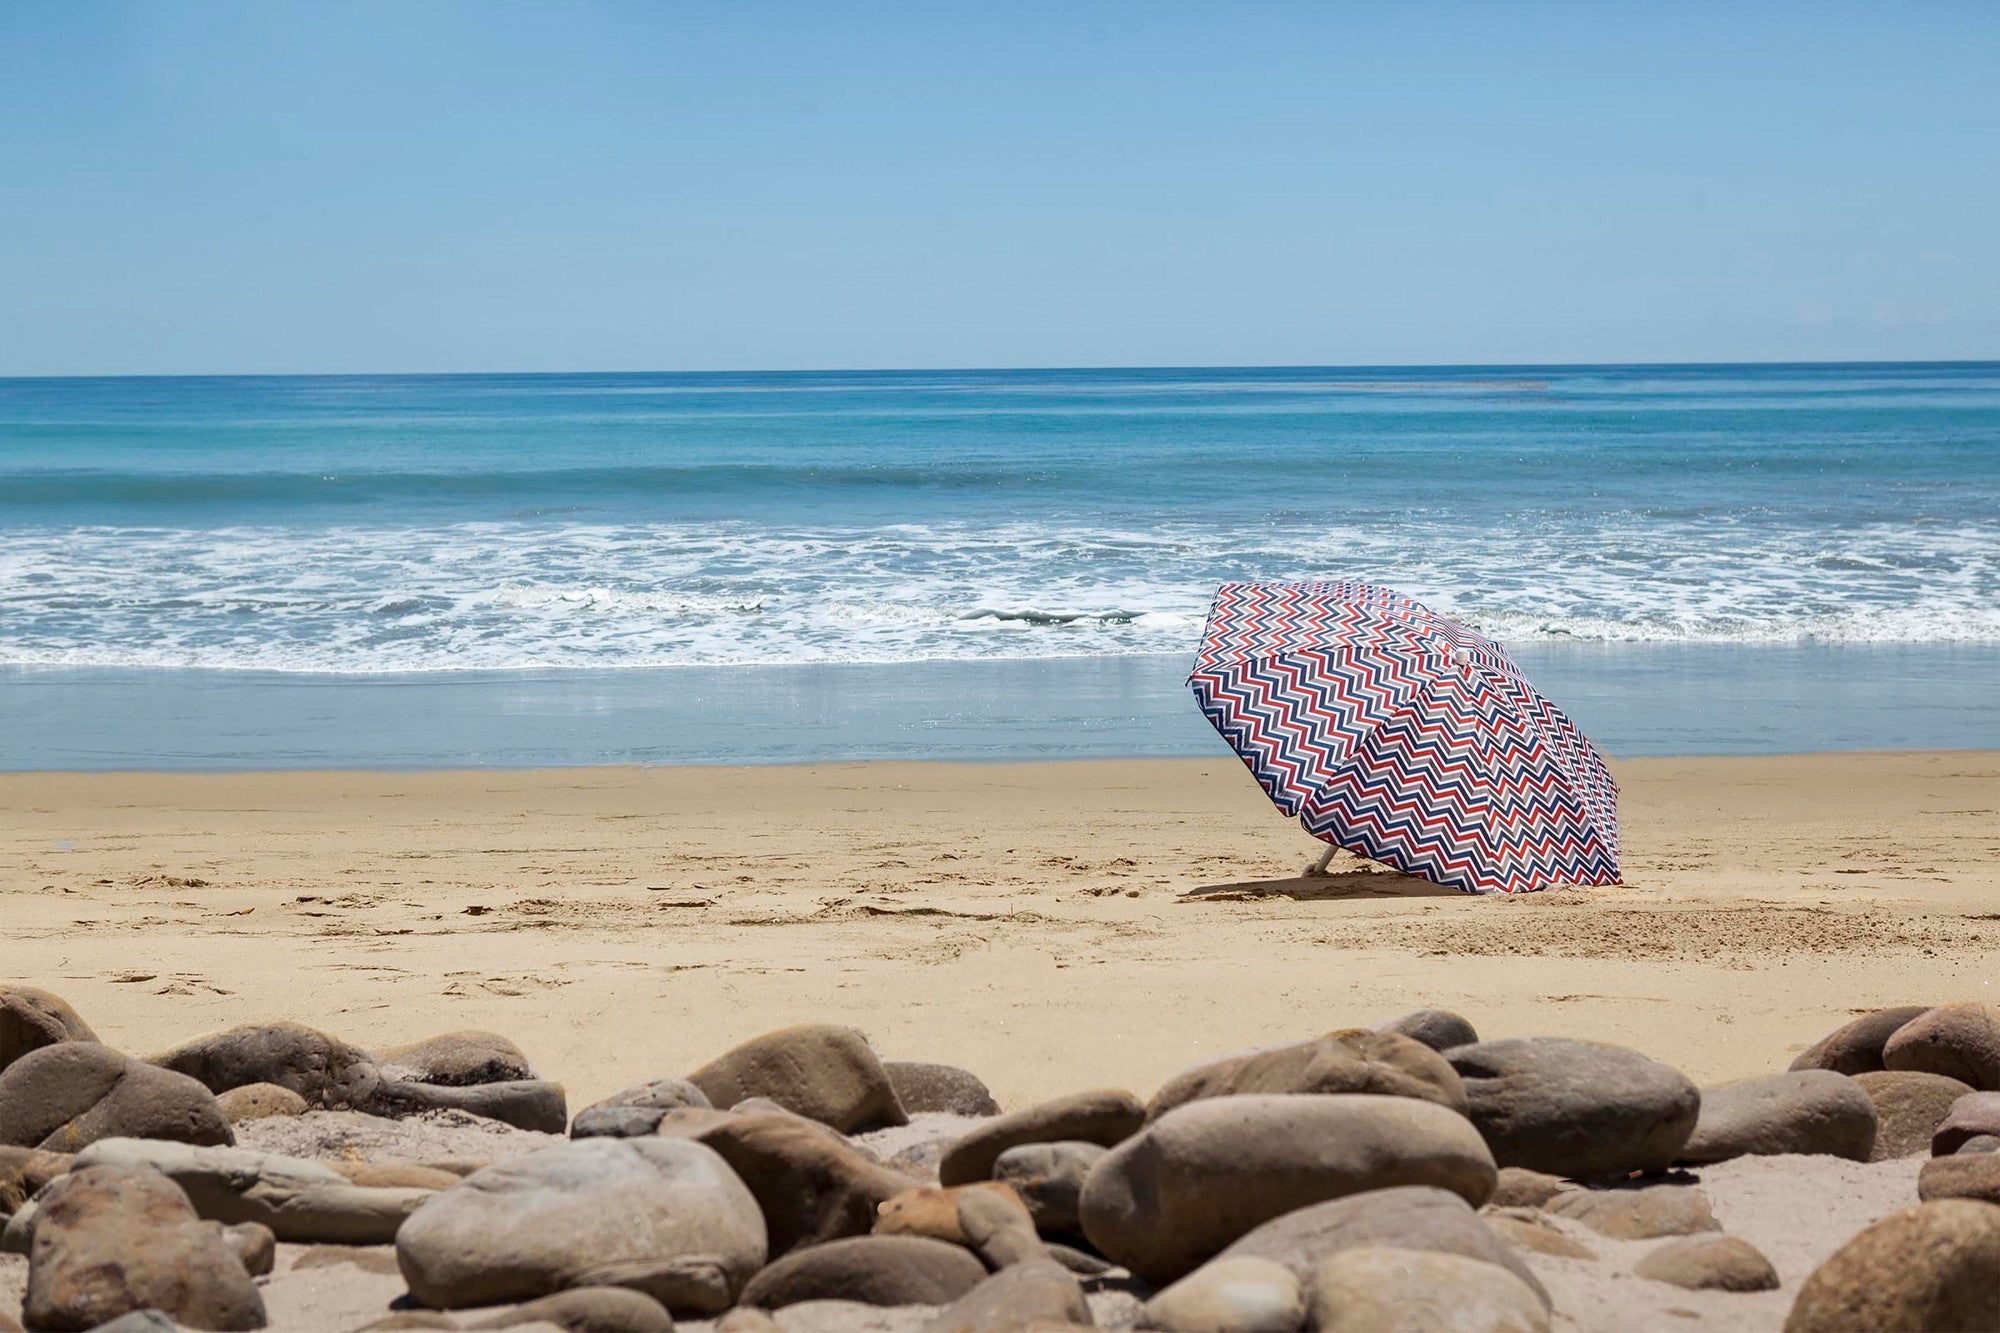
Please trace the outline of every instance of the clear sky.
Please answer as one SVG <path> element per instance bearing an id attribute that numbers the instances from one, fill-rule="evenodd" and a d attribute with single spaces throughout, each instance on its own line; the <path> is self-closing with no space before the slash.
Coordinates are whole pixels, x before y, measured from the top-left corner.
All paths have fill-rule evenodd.
<path id="1" fill-rule="evenodd" d="M 1171 3 L 538 3 L 0 0 L 0 374 L 2000 358 L 2000 5 L 1988 3 Z"/>

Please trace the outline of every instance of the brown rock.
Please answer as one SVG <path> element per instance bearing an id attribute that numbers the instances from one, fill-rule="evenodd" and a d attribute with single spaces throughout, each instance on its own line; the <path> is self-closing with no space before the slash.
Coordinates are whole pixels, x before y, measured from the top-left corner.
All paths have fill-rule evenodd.
<path id="1" fill-rule="evenodd" d="M 990 1178 L 995 1160 L 1006 1150 L 1026 1143 L 1084 1141 L 1111 1147 L 1137 1132 L 1145 1120 L 1145 1110 L 1129 1092 L 1098 1089 L 1059 1098 L 995 1119 L 971 1132 L 947 1150 L 939 1165 L 939 1181 L 945 1185 L 959 1185 Z"/>
<path id="2" fill-rule="evenodd" d="M 2000 1205 L 2000 1153 L 1962 1153 L 1933 1158 L 1924 1164 L 1918 1179 L 1918 1197 L 1924 1201 L 1952 1198 L 1972 1199 Z"/>
<path id="3" fill-rule="evenodd" d="M 1882 1161 L 1930 1152 L 1931 1140 L 1958 1098 L 1973 1091 L 1967 1084 L 1944 1076 L 1913 1071 L 1875 1071 L 1853 1077 L 1872 1102 L 1877 1113 L 1877 1130 L 1869 1161 Z"/>
<path id="4" fill-rule="evenodd" d="M 263 1328 L 266 1315 L 254 1282 L 218 1225 L 199 1221 L 179 1189 L 156 1172 L 99 1166 L 74 1172 L 55 1182 L 39 1201 L 24 1302 L 24 1323 L 44 1331 L 89 1330 L 129 1312 L 155 1309 L 195 1328 L 229 1331 Z"/>
<path id="5" fill-rule="evenodd" d="M 1377 1025 L 1375 1031 L 1395 1033 L 1412 1038 L 1439 1052 L 1459 1046 L 1476 1043 L 1480 1038 L 1470 1021 L 1455 1013 L 1440 1009 L 1421 1009 Z"/>
<path id="6" fill-rule="evenodd" d="M 1929 1006 L 1907 1006 L 1876 1011 L 1856 1019 L 1823 1038 L 1796 1058 L 1790 1067 L 1794 1070 L 1823 1069 L 1852 1076 L 1883 1069 L 1883 1046 L 1898 1029 L 1928 1011 Z"/>
<path id="7" fill-rule="evenodd" d="M 1883 1046 L 1884 1067 L 1893 1070 L 1912 1070 L 1953 1077 L 1980 1091 L 2000 1091 L 2000 1008 L 1980 1003 L 1962 1003 L 1935 1008 L 1903 1025 Z"/>
<path id="8" fill-rule="evenodd" d="M 88 1025 L 65 1001 L 50 992 L 22 985 L 0 984 L 0 1072 L 27 1052 L 50 1045 L 70 1041 L 96 1042 L 98 1038 Z"/>
<path id="9" fill-rule="evenodd" d="M 2000 1136 L 1989 1134 L 1978 1134 L 1959 1142 L 1954 1155 L 1964 1155 L 2000 1152 Z"/>
<path id="10" fill-rule="evenodd" d="M 988 1189 L 965 1187 L 957 1199 L 958 1222 L 968 1245 L 990 1269 L 997 1271 L 1020 1264 L 1045 1260 L 1046 1252 L 1027 1210 L 1010 1191 L 1002 1194 L 1003 1186 Z"/>
<path id="11" fill-rule="evenodd" d="M 1289 1268 L 1265 1258 L 1214 1259 L 1153 1296 L 1145 1305 L 1141 1326 L 1173 1333 L 1295 1333 L 1304 1327 L 1308 1311 L 1302 1282 Z"/>
<path id="12" fill-rule="evenodd" d="M 1175 1280 L 1263 1222 L 1322 1201 L 1397 1186 L 1443 1187 L 1473 1204 L 1483 1203 L 1492 1191 L 1497 1174 L 1485 1145 L 1464 1117 L 1425 1100 L 1364 1094 L 1218 1097 L 1199 1100 L 1169 1112 L 1108 1154 L 1088 1176 L 1079 1207 L 1083 1231 L 1097 1250 L 1157 1286 Z"/>
<path id="13" fill-rule="evenodd" d="M 1634 1171 L 1662 1171 L 1676 1161 L 1698 1121 L 1700 1092 L 1677 1070 L 1622 1047 L 1545 1037 L 1482 1042 L 1452 1049 L 1446 1057 L 1464 1081 L 1471 1119 L 1489 1144 L 1497 1165 L 1522 1167 L 1575 1179 L 1622 1176 Z"/>
<path id="14" fill-rule="evenodd" d="M 352 1184 L 368 1188 L 442 1190 L 455 1184 L 471 1171 L 460 1173 L 433 1166 L 407 1162 L 383 1162 L 332 1160 L 325 1164 Z"/>
<path id="15" fill-rule="evenodd" d="M 715 1107 L 727 1109 L 751 1097 L 768 1097 L 791 1112 L 822 1122 L 843 1133 L 878 1125 L 901 1125 L 908 1121 L 879 1058 L 857 1030 L 833 1025 L 814 1024 L 783 1029 L 745 1042 L 694 1073 L 690 1079 Z"/>
<path id="16" fill-rule="evenodd" d="M 880 1205 L 914 1185 L 915 1181 L 873 1163 L 845 1141 L 787 1115 L 723 1115 L 693 1138 L 717 1152 L 746 1184 L 759 1205 L 768 1233 L 770 1254 L 775 1257 L 835 1239 L 865 1235 L 874 1227 Z M 687 1112 L 696 1115 L 718 1115 L 713 1112 Z"/>
<path id="17" fill-rule="evenodd" d="M 1874 1102 L 1853 1078 L 1826 1070 L 1803 1070 L 1752 1079 L 1702 1091 L 1697 1124 L 1680 1154 L 1681 1160 L 1701 1165 L 1748 1155 L 1828 1155 L 1859 1161 L 1868 1161 L 1878 1127 Z"/>
<path id="18" fill-rule="evenodd" d="M 1542 1295 L 1505 1269 L 1455 1253 L 1359 1246 L 1336 1253 L 1320 1263 L 1311 1282 L 1311 1326 L 1320 1333 L 1432 1333 L 1446 1329 L 1468 1333 L 1549 1333 L 1550 1315 Z"/>
<path id="19" fill-rule="evenodd" d="M 361 1109 L 386 1118 L 400 1118 L 446 1110 L 460 1111 L 535 1132 L 562 1134 L 568 1126 L 567 1100 L 561 1085 L 539 1079 L 459 1086 L 401 1081 L 381 1081 Z"/>
<path id="20" fill-rule="evenodd" d="M 1803 1284 L 1784 1327 L 1787 1333 L 1855 1333 L 1859 1330 L 1922 1330 L 1927 1333 L 2000 1329 L 2000 1209 L 1985 1203 L 1954 1199 L 1924 1203 L 1875 1222 L 1836 1251 Z"/>
<path id="21" fill-rule="evenodd" d="M 2000 1136 L 2000 1092 L 1975 1092 L 1956 1100 L 1933 1135 L 1932 1153 L 1939 1156 L 1950 1155 L 1971 1139 L 1984 1136 Z"/>
<path id="22" fill-rule="evenodd" d="M 498 1082 L 534 1081 L 538 1076 L 525 1055 L 512 1041 L 496 1033 L 478 1030 L 461 1030 L 382 1050 L 373 1058 L 389 1077 L 447 1086 L 468 1086 Z"/>
<path id="23" fill-rule="evenodd" d="M 291 1267 L 293 1271 L 347 1265 L 351 1265 L 365 1272 L 378 1275 L 401 1276 L 393 1246 L 369 1246 L 320 1244 L 304 1248 L 293 1260 Z"/>
<path id="24" fill-rule="evenodd" d="M 871 1233 L 879 1235 L 917 1235 L 970 1247 L 971 1243 L 960 1221 L 959 1204 L 961 1196 L 969 1192 L 978 1191 L 998 1196 L 1004 1206 L 1016 1211 L 1024 1221 L 1028 1216 L 1024 1205 L 1010 1186 L 988 1181 L 954 1187 L 914 1187 L 905 1189 L 880 1204 Z"/>
<path id="25" fill-rule="evenodd" d="M 1089 1326 L 1094 1322 L 1085 1296 L 1075 1277 L 1058 1264 L 1045 1258 L 1035 1258 L 1009 1266 L 981 1282 L 924 1326 L 924 1333 L 1016 1333 L 1038 1320 Z"/>
<path id="26" fill-rule="evenodd" d="M 381 1075 L 366 1052 L 330 1036 L 298 1024 L 283 1022 L 263 1025 L 247 1025 L 202 1037 L 152 1058 L 151 1063 L 197 1079 L 216 1094 L 255 1083 L 277 1084 L 299 1095 L 312 1107 L 330 1109 L 365 1109 Z"/>
<path id="27" fill-rule="evenodd" d="M 1147 1106 L 1149 1120 L 1197 1099 L 1229 1095 L 1297 1093 L 1324 1094 L 1361 1093 L 1409 1097 L 1433 1102 L 1465 1115 L 1467 1105 L 1462 1081 L 1440 1054 L 1421 1042 L 1402 1034 L 1349 1029 L 1301 1043 L 1234 1056 L 1186 1070 L 1165 1084 Z"/>
<path id="28" fill-rule="evenodd" d="M 1721 1235 L 1687 1237 L 1671 1241 L 1650 1252 L 1634 1266 L 1635 1276 L 1688 1289 L 1748 1292 L 1778 1289 L 1779 1277 L 1769 1260 L 1756 1248 L 1740 1238 Z"/>
<path id="29" fill-rule="evenodd" d="M 1698 1187 L 1683 1185 L 1656 1185 L 1642 1187 L 1576 1191 L 1557 1197 L 1546 1206 L 1548 1212 L 1577 1221 L 1606 1236 L 1630 1241 L 1721 1230 L 1705 1194 Z"/>
<path id="30" fill-rule="evenodd" d="M 217 1095 L 216 1100 L 225 1117 L 232 1125 L 265 1118 L 304 1115 L 309 1108 L 304 1099 L 291 1090 L 275 1084 L 256 1083 L 234 1088 Z"/>
<path id="31" fill-rule="evenodd" d="M 268 1276 L 274 1267 L 277 1241 L 270 1228 L 254 1223 L 241 1223 L 225 1227 L 223 1233 L 225 1242 L 253 1278 Z"/>
<path id="32" fill-rule="evenodd" d="M 1549 1297 L 1521 1258 L 1487 1226 L 1462 1198 L 1448 1191 L 1425 1186 L 1409 1186 L 1364 1193 L 1319 1204 L 1280 1216 L 1243 1236 L 1224 1251 L 1221 1258 L 1258 1257 L 1281 1263 L 1310 1285 L 1320 1264 L 1330 1256 L 1351 1249 L 1370 1247 L 1425 1250 L 1457 1254 L 1504 1268 L 1527 1284 L 1546 1308 Z"/>
<path id="33" fill-rule="evenodd" d="M 1079 1211 L 1081 1192 L 1088 1173 L 1109 1151 L 1101 1145 L 1078 1141 L 1019 1145 L 1004 1152 L 994 1161 L 993 1178 L 1014 1188 L 1026 1206 L 1038 1231 L 1043 1235 L 1073 1237 L 1082 1235 Z"/>
<path id="34" fill-rule="evenodd" d="M 1561 1177 L 1517 1167 L 1499 1168 L 1495 1190 L 1489 1201 L 1492 1206 L 1539 1208 L 1558 1195 L 1578 1188 L 1574 1183 Z"/>
<path id="35" fill-rule="evenodd" d="M 0 1144 L 71 1152 L 105 1137 L 162 1138 L 198 1144 L 229 1144 L 234 1136 L 214 1097 L 194 1080 L 145 1064 L 94 1042 L 69 1041 L 32 1050 L 0 1072 Z"/>
<path id="36" fill-rule="evenodd" d="M 0 1220 L 10 1216 L 47 1183 L 70 1170 L 72 1155 L 11 1146 L 0 1147 Z"/>
<path id="37" fill-rule="evenodd" d="M 942 1113 L 972 1116 L 992 1116 L 1000 1114 L 1000 1107 L 983 1081 L 969 1071 L 950 1065 L 902 1060 L 885 1060 L 883 1064 L 899 1102 L 907 1114 Z"/>
<path id="38" fill-rule="evenodd" d="M 571 1137 L 636 1137 L 654 1133 L 669 1112 L 685 1109 L 709 1110 L 711 1106 L 706 1096 L 690 1080 L 674 1077 L 662 1077 L 632 1086 L 578 1113 L 570 1128 Z"/>
<path id="39" fill-rule="evenodd" d="M 794 1251 L 765 1267 L 746 1285 L 739 1303 L 768 1310 L 815 1300 L 843 1300 L 878 1306 L 952 1304 L 975 1288 L 989 1276 L 986 1267 L 965 1248 L 917 1236 L 866 1236 L 837 1240 Z"/>
<path id="40" fill-rule="evenodd" d="M 1482 1220 L 1497 1235 L 1518 1248 L 1555 1257 L 1594 1260 L 1596 1254 L 1556 1226 L 1548 1215 L 1535 1207 L 1489 1207 L 1481 1211 Z"/>
<path id="41" fill-rule="evenodd" d="M 581 1287 L 531 1301 L 500 1313 L 459 1325 L 466 1330 L 495 1330 L 549 1324 L 568 1333 L 674 1333 L 675 1323 L 666 1307 L 641 1292 L 614 1287 Z"/>
<path id="42" fill-rule="evenodd" d="M 560 1144 L 499 1162 L 430 1197 L 395 1233 L 399 1264 L 413 1296 L 425 1306 L 453 1309 L 535 1298 L 577 1286 L 617 1286 L 642 1291 L 677 1313 L 712 1315 L 728 1308 L 744 1281 L 763 1264 L 766 1252 L 763 1222 L 749 1189 L 713 1150 L 682 1140 L 586 1140 Z"/>

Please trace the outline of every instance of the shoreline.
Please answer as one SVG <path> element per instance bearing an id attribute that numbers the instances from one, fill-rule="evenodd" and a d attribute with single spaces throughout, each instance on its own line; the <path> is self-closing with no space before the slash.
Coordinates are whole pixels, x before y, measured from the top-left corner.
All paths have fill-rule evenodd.
<path id="1" fill-rule="evenodd" d="M 1555 1032 L 1641 1047 L 1705 1083 L 1761 1071 L 1863 1008 L 1989 996 L 2000 942 L 2000 750 L 1620 760 L 1625 884 L 1490 900 L 1440 893 L 1354 863 L 1327 881 L 1295 878 L 1319 846 L 1274 810 L 1235 759 L 354 772 L 0 774 L 0 931 L 13 979 L 64 994 L 112 1044 L 142 1055 L 239 1022 L 293 1019 L 371 1047 L 472 1027 L 509 1033 L 580 1108 L 646 1073 L 683 1073 L 741 1038 L 799 1021 L 848 1021 L 890 1055 L 957 1062 L 980 1073 L 1009 1107 L 1091 1080 L 1146 1093 L 1191 1061 L 1439 1006 L 1478 1016 L 1484 1036 Z"/>

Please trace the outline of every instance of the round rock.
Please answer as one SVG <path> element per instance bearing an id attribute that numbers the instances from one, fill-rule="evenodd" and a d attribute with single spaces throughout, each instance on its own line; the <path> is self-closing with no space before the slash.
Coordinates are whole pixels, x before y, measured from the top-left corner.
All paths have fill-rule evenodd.
<path id="1" fill-rule="evenodd" d="M 1090 1325 L 1093 1321 L 1085 1296 L 1075 1277 L 1059 1264 L 1046 1258 L 1033 1258 L 1006 1268 L 981 1282 L 924 1326 L 924 1333 L 1017 1333 L 1039 1322 Z"/>
<path id="2" fill-rule="evenodd" d="M 47 991 L 28 986 L 0 984 L 0 1071 L 30 1051 L 62 1042 L 75 1041 L 95 1042 L 99 1039 L 86 1022 L 61 998 Z"/>
<path id="3" fill-rule="evenodd" d="M 1089 1172 L 1109 1151 L 1099 1144 L 1077 1141 L 1019 1145 L 1004 1152 L 994 1161 L 992 1179 L 1011 1186 L 1026 1206 L 1038 1231 L 1045 1235 L 1068 1237 L 1081 1236 L 1080 1201 L 1083 1185 Z"/>
<path id="4" fill-rule="evenodd" d="M 1942 1075 L 1911 1071 L 1877 1071 L 1854 1076 L 1854 1082 L 1861 1087 L 1876 1108 L 1877 1130 L 1869 1161 L 1882 1161 L 1928 1153 L 1934 1135 L 1958 1099 L 1974 1090 L 1962 1082 Z"/>
<path id="5" fill-rule="evenodd" d="M 1498 1165 L 1523 1167 L 1577 1180 L 1665 1169 L 1678 1158 L 1697 1122 L 1702 1096 L 1693 1084 L 1673 1068 L 1622 1047 L 1542 1037 L 1481 1042 L 1453 1049 L 1445 1056 L 1464 1081 L 1471 1119 L 1489 1144 Z"/>
<path id="6" fill-rule="evenodd" d="M 1645 1256 L 1633 1267 L 1636 1276 L 1688 1289 L 1745 1292 L 1772 1290 L 1780 1285 L 1778 1274 L 1765 1256 L 1747 1241 L 1732 1236 L 1714 1235 L 1689 1237 L 1670 1241 Z"/>
<path id="7" fill-rule="evenodd" d="M 1898 1212 L 1870 1226 L 1837 1250 L 1803 1283 L 1785 1325 L 1786 1333 L 1853 1333 L 1857 1330 L 1984 1330 L 2000 1328 L 2000 1207 L 1966 1200 L 1940 1200 Z"/>
<path id="8" fill-rule="evenodd" d="M 2000 1136 L 2000 1092 L 1976 1092 L 1961 1097 L 1955 1102 L 1933 1135 L 1932 1153 L 1939 1156 L 1954 1154 L 1968 1141 L 1979 1137 Z"/>
<path id="9" fill-rule="evenodd" d="M 1421 1009 L 1377 1025 L 1375 1031 L 1395 1033 L 1412 1038 L 1439 1052 L 1455 1047 L 1476 1043 L 1480 1038 L 1470 1021 L 1453 1012 L 1440 1009 Z"/>
<path id="10" fill-rule="evenodd" d="M 716 1108 L 727 1109 L 752 1098 L 767 1097 L 789 1111 L 824 1123 L 843 1133 L 874 1126 L 905 1124 L 908 1120 L 880 1060 L 861 1033 L 849 1028 L 824 1023 L 786 1028 L 742 1043 L 689 1077 Z"/>
<path id="11" fill-rule="evenodd" d="M 1466 1119 L 1433 1103 L 1400 1097 L 1349 1094 L 1244 1096 L 1203 1099 L 1171 1111 L 1107 1154 L 1088 1176 L 1079 1206 L 1083 1231 L 1098 1251 L 1158 1286 L 1186 1274 L 1242 1235 L 1269 1220 L 1322 1201 L 1399 1186 L 1424 1185 L 1448 1190 L 1475 1206 L 1492 1192 L 1497 1172 L 1485 1145 Z"/>
<path id="12" fill-rule="evenodd" d="M 536 1079 L 537 1075 L 524 1054 L 512 1041 L 498 1034 L 474 1029 L 444 1034 L 415 1043 L 385 1049 L 376 1057 L 379 1064 L 420 1082 L 450 1086 L 465 1086 Z"/>
<path id="13" fill-rule="evenodd" d="M 208 1145 L 234 1143 L 233 1133 L 214 1096 L 196 1080 L 131 1058 L 95 1042 L 73 1041 L 43 1046 L 21 1057 L 0 1074 L 0 1144 L 71 1153 L 101 1139 L 115 1137 L 153 1138 Z"/>
<path id="14" fill-rule="evenodd" d="M 904 1060 L 885 1060 L 883 1064 L 898 1100 L 907 1114 L 942 1113 L 971 1116 L 992 1116 L 1000 1114 L 1000 1107 L 988 1088 L 974 1073 L 952 1065 Z"/>
<path id="15" fill-rule="evenodd" d="M 1362 1246 L 1337 1253 L 1320 1263 L 1311 1282 L 1311 1326 L 1320 1333 L 1432 1333 L 1445 1328 L 1457 1333 L 1548 1333 L 1551 1317 L 1539 1294 L 1507 1270 L 1459 1254 Z"/>
<path id="16" fill-rule="evenodd" d="M 291 1090 L 275 1084 L 257 1083 L 231 1089 L 217 1096 L 218 1106 L 232 1125 L 260 1119 L 304 1115 L 309 1108 L 304 1099 Z"/>
<path id="17" fill-rule="evenodd" d="M 993 1165 L 1001 1153 L 1025 1143 L 1083 1141 L 1111 1147 L 1137 1132 L 1145 1120 L 1145 1110 L 1130 1093 L 1118 1090 L 1093 1090 L 1059 1098 L 994 1119 L 970 1132 L 950 1147 L 939 1162 L 939 1180 L 942 1185 L 960 1185 L 991 1178 Z"/>
<path id="18" fill-rule="evenodd" d="M 1307 1312 L 1303 1284 L 1288 1267 L 1264 1258 L 1214 1259 L 1154 1295 L 1145 1305 L 1141 1327 L 1174 1333 L 1297 1333 L 1304 1325 Z"/>
<path id="19" fill-rule="evenodd" d="M 989 1276 L 987 1268 L 964 1247 L 917 1236 L 869 1236 L 837 1240 L 795 1251 L 764 1267 L 742 1292 L 741 1304 L 770 1310 L 816 1300 L 844 1300 L 873 1306 L 950 1305 L 974 1289 Z"/>
<path id="20" fill-rule="evenodd" d="M 1169 1080 L 1147 1106 L 1150 1120 L 1198 1099 L 1232 1095 L 1360 1093 L 1409 1097 L 1436 1103 L 1464 1115 L 1468 1106 L 1460 1079 L 1443 1057 L 1424 1043 L 1402 1034 L 1355 1029 L 1336 1032 L 1308 1041 L 1229 1057 L 1194 1067 Z"/>
<path id="21" fill-rule="evenodd" d="M 1702 1091 L 1696 1127 L 1680 1153 L 1681 1160 L 1701 1165 L 1749 1155 L 1828 1155 L 1859 1161 L 1869 1161 L 1877 1130 L 1877 1112 L 1866 1090 L 1851 1077 L 1825 1070 L 1803 1070 L 1747 1080 Z"/>
<path id="22" fill-rule="evenodd" d="M 1797 1057 L 1790 1066 L 1792 1070 L 1823 1069 L 1852 1076 L 1883 1069 L 1883 1046 L 1898 1029 L 1929 1010 L 1929 1006 L 1906 1006 L 1876 1011 L 1858 1018 L 1829 1034 Z"/>
<path id="23" fill-rule="evenodd" d="M 1918 1197 L 1924 1201 L 1949 1198 L 1971 1199 L 2000 1205 L 2000 1153 L 1961 1153 L 1949 1156 L 1932 1158 L 1921 1169 L 1918 1181 Z"/>
<path id="24" fill-rule="evenodd" d="M 1698 1187 L 1687 1185 L 1658 1185 L 1645 1187 L 1574 1191 L 1557 1197 L 1545 1206 L 1549 1213 L 1580 1222 L 1603 1235 L 1623 1240 L 1638 1240 L 1722 1230 L 1707 1197 Z"/>
<path id="25" fill-rule="evenodd" d="M 247 1025 L 204 1036 L 152 1058 L 151 1063 L 198 1080 L 216 1094 L 254 1083 L 276 1084 L 297 1094 L 313 1107 L 331 1109 L 365 1109 L 380 1076 L 371 1056 L 358 1048 L 300 1024 L 283 1022 L 259 1025 Z"/>
<path id="26" fill-rule="evenodd" d="M 1882 1052 L 1885 1067 L 1892 1070 L 1913 1070 L 1953 1077 L 1980 1091 L 2000 1091 L 2000 1008 L 1981 1003 L 1962 1003 L 1937 1007 L 1903 1025 L 1887 1041 Z"/>

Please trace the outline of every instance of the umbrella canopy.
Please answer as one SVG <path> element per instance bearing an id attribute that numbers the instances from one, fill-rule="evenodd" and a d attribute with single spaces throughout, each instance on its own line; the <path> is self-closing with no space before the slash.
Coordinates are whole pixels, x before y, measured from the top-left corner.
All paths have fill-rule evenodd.
<path id="1" fill-rule="evenodd" d="M 1597 751 L 1561 711 L 1532 686 L 1500 645 L 1392 590 L 1358 582 L 1224 585 L 1216 595 L 1189 684 L 1202 710 L 1280 808 L 1318 838 L 1432 882 L 1473 893 L 1529 891 L 1560 883 L 1618 883 L 1617 787 Z"/>

